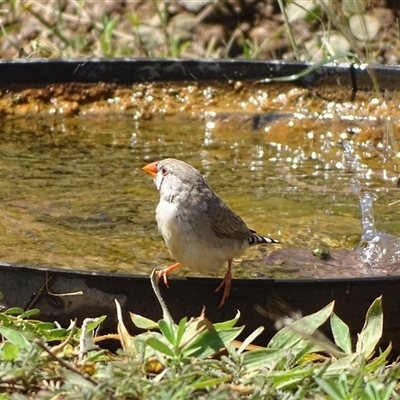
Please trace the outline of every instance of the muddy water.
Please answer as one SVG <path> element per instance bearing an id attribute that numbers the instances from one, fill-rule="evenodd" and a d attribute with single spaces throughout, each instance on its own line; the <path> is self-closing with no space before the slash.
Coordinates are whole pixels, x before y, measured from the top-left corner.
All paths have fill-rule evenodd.
<path id="1" fill-rule="evenodd" d="M 169 156 L 185 160 L 200 170 L 217 193 L 254 229 L 278 239 L 283 243 L 273 248 L 302 248 L 310 251 L 319 246 L 335 249 L 353 249 L 359 241 L 361 228 L 358 198 L 350 189 L 350 178 L 359 178 L 363 190 L 376 192 L 380 198 L 374 205 L 378 229 L 397 235 L 400 231 L 400 205 L 389 205 L 397 200 L 398 152 L 396 134 L 399 130 L 399 122 L 382 118 L 293 113 L 205 112 L 198 118 L 188 118 L 185 114 L 141 120 L 120 114 L 95 116 L 14 118 L 3 121 L 0 130 L 1 145 L 0 150 L 0 260 L 8 262 L 76 269 L 149 274 L 153 268 L 166 266 L 173 262 L 157 230 L 153 213 L 158 201 L 158 193 L 150 177 L 140 169 L 148 161 Z M 242 260 L 236 260 L 235 276 L 271 276 L 271 270 L 260 261 L 270 248 L 258 247 L 247 252 Z M 359 163 L 356 171 L 349 166 L 340 143 L 344 140 L 350 140 Z M 301 277 L 302 271 L 288 269 L 288 276 Z M 181 274 L 190 274 L 182 268 Z M 339 270 L 332 275 L 340 276 Z"/>

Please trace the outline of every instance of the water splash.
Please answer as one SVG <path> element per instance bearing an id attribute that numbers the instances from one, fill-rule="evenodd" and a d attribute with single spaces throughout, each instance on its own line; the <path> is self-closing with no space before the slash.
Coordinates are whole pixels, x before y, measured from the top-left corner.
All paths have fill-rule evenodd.
<path id="1" fill-rule="evenodd" d="M 384 233 L 377 230 L 375 226 L 375 222 L 373 210 L 373 202 L 379 198 L 375 195 L 370 193 L 366 193 L 360 196 L 361 221 L 363 229 L 363 233 L 361 238 L 361 242 L 357 249 L 357 256 L 360 261 L 371 266 L 379 267 L 388 266 L 397 262 L 400 261 L 400 239 L 396 236 Z"/>
<path id="2" fill-rule="evenodd" d="M 358 259 L 364 264 L 370 267 L 383 267 L 391 265 L 400 261 L 400 238 L 396 236 L 381 232 L 376 229 L 373 207 L 373 203 L 378 199 L 378 195 L 368 192 L 362 193 L 360 180 L 357 177 L 350 180 L 350 185 L 353 193 L 357 194 L 359 198 L 361 214 L 361 220 L 363 231 L 360 243 L 356 250 Z M 344 158 L 348 167 L 356 173 L 360 172 L 361 167 L 358 161 L 351 142 L 343 142 L 344 154 Z"/>

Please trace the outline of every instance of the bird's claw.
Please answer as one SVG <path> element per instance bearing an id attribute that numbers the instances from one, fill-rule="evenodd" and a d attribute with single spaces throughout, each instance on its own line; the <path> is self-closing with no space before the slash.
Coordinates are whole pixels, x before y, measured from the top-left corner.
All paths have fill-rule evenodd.
<path id="1" fill-rule="evenodd" d="M 162 277 L 165 284 L 167 288 L 169 288 L 168 279 L 169 273 L 174 270 L 178 268 L 179 268 L 180 264 L 179 262 L 171 266 L 158 271 L 156 271 L 157 283 Z"/>
<path id="2" fill-rule="evenodd" d="M 231 287 L 231 280 L 225 277 L 220 284 L 215 290 L 215 292 L 217 292 L 224 287 L 223 292 L 222 298 L 218 308 L 221 308 L 225 303 L 225 302 L 229 295 Z"/>
<path id="3" fill-rule="evenodd" d="M 157 282 L 157 284 L 162 277 L 164 283 L 167 288 L 169 288 L 168 279 L 169 271 L 167 269 L 163 269 L 159 271 L 156 271 Z"/>

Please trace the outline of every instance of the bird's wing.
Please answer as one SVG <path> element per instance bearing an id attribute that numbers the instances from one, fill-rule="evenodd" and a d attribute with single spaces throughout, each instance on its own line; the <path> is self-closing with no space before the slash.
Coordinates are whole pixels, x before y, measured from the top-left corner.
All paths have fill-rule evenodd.
<path id="1" fill-rule="evenodd" d="M 210 207 L 211 227 L 213 231 L 218 237 L 223 238 L 242 239 L 246 239 L 250 237 L 251 233 L 244 221 L 227 206 L 222 200 L 218 198 L 218 199 L 212 207 Z"/>

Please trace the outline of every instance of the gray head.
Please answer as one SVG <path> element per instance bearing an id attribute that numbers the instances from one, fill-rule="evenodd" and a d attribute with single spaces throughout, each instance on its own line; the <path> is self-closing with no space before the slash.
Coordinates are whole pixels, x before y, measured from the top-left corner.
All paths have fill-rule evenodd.
<path id="1" fill-rule="evenodd" d="M 161 198 L 171 201 L 173 197 L 187 197 L 188 195 L 195 196 L 198 191 L 201 187 L 207 191 L 209 188 L 203 177 L 194 167 L 183 161 L 172 158 L 168 158 L 154 162 L 142 168 L 151 175 L 154 179 L 156 186 L 160 193 Z"/>

